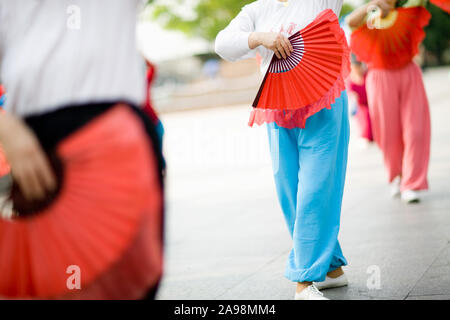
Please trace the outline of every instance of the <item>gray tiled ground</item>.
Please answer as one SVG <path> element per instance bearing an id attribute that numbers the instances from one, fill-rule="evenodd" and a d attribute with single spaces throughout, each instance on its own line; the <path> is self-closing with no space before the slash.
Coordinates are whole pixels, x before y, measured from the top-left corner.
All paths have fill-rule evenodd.
<path id="1" fill-rule="evenodd" d="M 9 175 L 8 175 L 0 178 L 0 194 L 2 194 L 6 192 L 10 187 L 11 183 L 11 179 Z"/>
<path id="2" fill-rule="evenodd" d="M 169 114 L 163 117 L 166 127 L 166 155 L 169 163 L 166 273 L 159 295 L 159 299 L 292 299 L 295 286 L 283 277 L 284 265 L 291 243 L 275 195 L 267 146 L 265 128 L 250 129 L 245 126 L 249 110 L 242 106 Z M 361 150 L 355 138 L 357 128 L 353 127 L 347 182 L 343 207 L 340 239 L 349 264 L 346 270 L 350 283 L 348 287 L 325 291 L 328 297 L 334 299 L 450 299 L 450 128 L 448 121 L 450 114 L 450 68 L 428 71 L 425 77 L 432 108 L 433 134 L 432 156 L 430 170 L 430 192 L 424 194 L 422 204 L 407 206 L 389 197 L 380 153 L 375 146 Z M 369 289 L 367 283 L 371 275 L 367 273 L 371 266 L 379 267 L 380 274 L 380 289 Z"/>

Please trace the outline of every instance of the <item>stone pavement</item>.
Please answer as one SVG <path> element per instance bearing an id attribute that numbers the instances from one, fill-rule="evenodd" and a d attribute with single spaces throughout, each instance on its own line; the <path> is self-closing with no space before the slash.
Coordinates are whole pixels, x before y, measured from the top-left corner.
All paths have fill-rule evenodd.
<path id="1" fill-rule="evenodd" d="M 167 200 L 167 246 L 165 275 L 158 299 L 292 299 L 296 286 L 282 276 L 291 242 L 277 202 L 272 175 L 265 128 L 248 128 L 246 124 L 249 112 L 247 105 L 167 114 L 162 117 L 166 128 L 165 148 L 168 163 Z M 332 299 L 450 299 L 450 123 L 450 68 L 440 68 L 425 72 L 425 80 L 431 104 L 433 133 L 430 172 L 430 191 L 424 194 L 421 204 L 407 205 L 390 198 L 380 153 L 374 145 L 363 150 L 357 142 L 357 129 L 353 124 L 347 181 L 343 206 L 340 240 L 349 264 L 345 269 L 350 282 L 349 287 L 326 290 L 325 295 Z"/>

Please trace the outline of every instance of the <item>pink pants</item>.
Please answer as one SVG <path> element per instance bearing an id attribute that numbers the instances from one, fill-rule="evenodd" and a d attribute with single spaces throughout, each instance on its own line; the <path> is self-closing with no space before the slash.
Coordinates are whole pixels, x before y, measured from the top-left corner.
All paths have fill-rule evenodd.
<path id="1" fill-rule="evenodd" d="M 365 139 L 369 141 L 373 141 L 373 136 L 371 122 L 369 111 L 367 106 L 362 105 L 358 105 L 357 114 L 356 112 L 355 118 L 357 121 L 359 125 L 360 129 L 360 136 Z"/>
<path id="2" fill-rule="evenodd" d="M 421 190 L 428 189 L 427 175 L 429 162 L 431 130 L 429 107 L 420 68 L 412 62 L 403 68 L 394 70 L 371 69 L 367 77 L 367 92 L 374 139 L 383 152 L 385 165 L 388 171 L 390 183 L 399 175 L 401 178 L 401 190 Z"/>

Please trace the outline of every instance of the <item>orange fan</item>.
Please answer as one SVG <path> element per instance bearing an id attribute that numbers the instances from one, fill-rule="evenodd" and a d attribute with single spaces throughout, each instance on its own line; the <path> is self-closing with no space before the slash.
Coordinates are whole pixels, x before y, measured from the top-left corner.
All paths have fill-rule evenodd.
<path id="1" fill-rule="evenodd" d="M 0 107 L 2 106 L 2 102 L 3 102 L 1 99 L 2 99 L 4 94 L 5 94 L 5 90 L 3 86 L 3 85 L 0 84 L 0 103 Z"/>
<path id="2" fill-rule="evenodd" d="M 10 170 L 9 165 L 7 161 L 3 151 L 0 144 L 0 178 L 4 176 L 9 173 Z M 2 86 L 0 86 L 0 99 L 2 95 Z M 0 108 L 0 112 L 3 112 L 2 108 L 1 110 Z"/>
<path id="3" fill-rule="evenodd" d="M 382 19 L 379 28 L 370 28 L 365 24 L 353 32 L 351 38 L 351 49 L 359 60 L 366 63 L 370 68 L 390 69 L 402 68 L 410 62 L 419 51 L 419 45 L 423 40 L 425 36 L 424 28 L 429 22 L 431 15 L 424 7 L 397 8 L 390 13 L 386 18 Z"/>
<path id="4" fill-rule="evenodd" d="M 0 178 L 8 174 L 10 170 L 10 169 L 0 145 Z"/>
<path id="5" fill-rule="evenodd" d="M 448 13 L 450 13 L 450 0 L 430 0 L 430 2 L 439 7 Z"/>
<path id="6" fill-rule="evenodd" d="M 62 175 L 61 186 L 55 199 L 50 205 L 38 212 L 10 220 L 0 219 L 0 296 L 10 298 L 57 298 L 74 294 L 83 299 L 84 290 L 90 291 L 90 297 L 101 298 L 105 296 L 95 282 L 101 282 L 105 292 L 124 290 L 128 279 L 120 268 L 130 262 L 120 260 L 124 256 L 138 264 L 133 257 L 136 253 L 135 244 L 142 228 L 143 223 L 161 209 L 161 192 L 154 159 L 141 122 L 128 107 L 122 105 L 115 107 L 93 120 L 60 143 L 56 153 L 62 165 Z M 68 284 L 74 270 L 79 270 L 81 291 L 73 292 Z M 149 269 L 134 268 L 130 278 L 139 279 Z M 146 259 L 141 250 L 140 255 L 142 262 Z M 109 272 L 114 272 L 115 277 L 108 277 Z M 145 246 L 151 246 L 154 242 L 147 242 Z"/>
<path id="7" fill-rule="evenodd" d="M 332 10 L 328 9 L 318 15 L 316 19 L 306 27 L 289 38 L 294 49 L 290 57 L 283 59 L 279 59 L 274 55 L 253 105 L 254 109 L 249 123 L 276 122 L 284 127 L 295 126 L 285 123 L 292 120 L 299 121 L 299 125 L 304 127 L 305 122 L 308 117 L 324 108 L 329 107 L 345 88 L 344 81 L 350 70 L 349 51 L 344 32 L 340 27 L 337 17 Z M 285 120 L 275 119 L 282 116 Z"/>

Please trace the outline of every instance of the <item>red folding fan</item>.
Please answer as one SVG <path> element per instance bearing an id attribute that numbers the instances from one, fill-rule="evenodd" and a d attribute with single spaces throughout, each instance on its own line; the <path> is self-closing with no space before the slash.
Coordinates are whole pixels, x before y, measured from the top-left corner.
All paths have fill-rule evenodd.
<path id="1" fill-rule="evenodd" d="M 450 13 L 450 0 L 430 0 L 430 2 L 439 7 L 445 11 L 449 13 Z"/>
<path id="2" fill-rule="evenodd" d="M 148 268 L 150 261 L 142 252 L 150 252 L 148 248 L 159 243 L 152 240 L 160 241 L 160 234 L 148 227 L 149 218 L 153 223 L 161 208 L 161 192 L 154 158 L 142 124 L 128 107 L 117 106 L 95 119 L 60 143 L 57 149 L 57 154 L 62 170 L 60 189 L 51 204 L 31 215 L 17 217 L 10 220 L 0 219 L 0 296 L 8 298 L 55 298 L 74 295 L 80 298 L 103 298 L 112 292 L 129 292 L 126 281 L 135 279 L 139 281 L 132 289 L 136 294 L 136 286 L 147 286 L 150 278 L 155 278 Z M 71 291 L 67 285 L 70 275 L 70 266 L 76 266 L 80 272 L 81 291 Z M 159 248 L 150 253 L 154 256 L 160 254 Z M 118 294 L 118 298 L 139 298 Z M 86 289 L 89 296 L 83 295 Z M 134 262 L 134 268 L 128 265 Z M 143 262 L 140 266 L 138 257 Z M 155 268 L 157 274 L 161 269 Z"/>
<path id="3" fill-rule="evenodd" d="M 274 121 L 286 127 L 293 126 L 285 123 L 294 120 L 302 127 L 308 117 L 322 109 L 331 105 L 345 87 L 344 80 L 350 71 L 349 50 L 344 32 L 340 27 L 337 17 L 332 10 L 328 9 L 318 15 L 314 21 L 303 29 L 289 37 L 294 50 L 286 59 L 279 59 L 274 55 L 253 105 L 254 109 L 251 116 L 250 124 Z M 274 119 L 277 117 L 284 117 L 284 120 Z M 284 111 L 283 115 L 276 111 Z"/>
<path id="4" fill-rule="evenodd" d="M 8 174 L 10 169 L 9 168 L 8 161 L 7 163 L 6 158 L 0 145 L 0 178 Z"/>
<path id="5" fill-rule="evenodd" d="M 370 68 L 391 69 L 401 68 L 409 63 L 419 51 L 419 45 L 423 40 L 425 36 L 424 28 L 429 22 L 431 15 L 424 7 L 399 8 L 395 9 L 384 19 L 382 19 L 380 24 L 381 28 L 370 28 L 365 24 L 353 32 L 351 38 L 351 49 L 359 60 L 366 63 Z"/>
<path id="6" fill-rule="evenodd" d="M 0 84 L 0 98 L 5 94 L 5 90 L 3 86 L 3 85 Z"/>
<path id="7" fill-rule="evenodd" d="M 0 178 L 4 176 L 9 173 L 10 170 L 9 165 L 7 161 L 3 151 L 0 144 Z M 0 86 L 0 98 L 3 93 L 2 90 L 3 90 L 1 84 Z M 0 112 L 3 112 L 2 108 L 1 110 L 0 108 Z"/>

